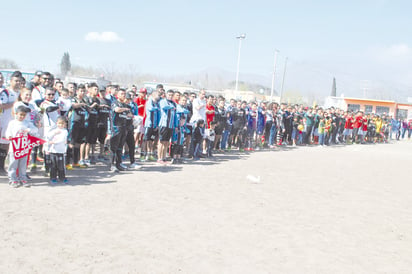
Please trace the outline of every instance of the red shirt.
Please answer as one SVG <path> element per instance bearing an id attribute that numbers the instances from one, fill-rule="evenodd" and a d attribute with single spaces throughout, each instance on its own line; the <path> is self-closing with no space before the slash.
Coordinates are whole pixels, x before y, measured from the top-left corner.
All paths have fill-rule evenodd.
<path id="1" fill-rule="evenodd" d="M 215 109 L 213 105 L 206 105 L 206 116 L 207 124 L 207 128 L 210 128 L 210 121 L 211 123 L 214 119 L 215 115 Z M 213 111 L 213 113 L 207 113 L 207 111 Z"/>
<path id="2" fill-rule="evenodd" d="M 353 127 L 356 128 L 360 128 L 362 124 L 363 118 L 361 116 L 357 116 L 355 119 L 355 121 Z"/>
<path id="3" fill-rule="evenodd" d="M 352 117 L 348 117 L 346 118 L 345 129 L 353 129 L 353 119 Z"/>
<path id="4" fill-rule="evenodd" d="M 367 128 L 368 122 L 367 118 L 363 118 L 362 123 L 363 123 L 362 128 L 363 131 L 367 131 Z"/>
<path id="5" fill-rule="evenodd" d="M 146 99 L 142 98 L 138 96 L 138 97 L 135 98 L 134 102 L 137 104 L 138 108 L 138 116 L 142 116 L 142 118 L 145 114 L 145 107 Z M 142 106 L 144 107 L 139 107 Z"/>

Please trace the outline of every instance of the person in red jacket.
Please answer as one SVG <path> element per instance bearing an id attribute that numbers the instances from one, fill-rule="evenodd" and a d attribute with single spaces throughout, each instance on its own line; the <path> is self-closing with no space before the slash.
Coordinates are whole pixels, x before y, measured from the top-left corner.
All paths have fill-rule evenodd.
<path id="1" fill-rule="evenodd" d="M 358 111 L 355 117 L 353 124 L 353 128 L 352 141 L 353 143 L 357 143 L 359 139 L 359 134 L 362 129 L 363 113 L 362 111 Z"/>
<path id="2" fill-rule="evenodd" d="M 145 110 L 145 106 L 147 99 L 147 92 L 146 88 L 141 88 L 139 91 L 138 95 L 134 100 L 138 108 L 138 113 L 137 120 L 138 122 L 137 127 L 135 130 L 135 146 L 137 147 L 141 147 L 141 144 L 144 133 L 144 122 Z"/>
<path id="3" fill-rule="evenodd" d="M 353 119 L 352 114 L 351 112 L 347 112 L 345 125 L 343 134 L 346 142 L 348 145 L 350 142 L 350 138 L 352 134 L 353 128 Z"/>

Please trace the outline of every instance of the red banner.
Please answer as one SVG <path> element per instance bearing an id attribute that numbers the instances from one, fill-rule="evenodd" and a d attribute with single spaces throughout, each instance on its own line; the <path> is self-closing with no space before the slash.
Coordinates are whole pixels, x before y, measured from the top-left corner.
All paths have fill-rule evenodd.
<path id="1" fill-rule="evenodd" d="M 47 141 L 27 134 L 24 134 L 17 137 L 11 139 L 13 149 L 14 159 L 18 159 L 22 158 L 26 156 L 31 152 L 32 148 L 39 146 Z"/>

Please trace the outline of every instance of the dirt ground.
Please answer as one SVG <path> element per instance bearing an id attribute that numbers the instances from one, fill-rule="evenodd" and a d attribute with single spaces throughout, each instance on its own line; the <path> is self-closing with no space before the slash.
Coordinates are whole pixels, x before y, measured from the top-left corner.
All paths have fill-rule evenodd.
<path id="1" fill-rule="evenodd" d="M 34 187 L 11 189 L 3 177 L 0 182 L 0 273 L 410 273 L 412 268 L 412 142 L 402 141 L 393 144 L 287 148 L 275 151 L 260 151 L 248 154 L 229 153 L 217 155 L 215 161 L 203 160 L 187 164 L 164 167 L 146 163 L 142 170 L 125 172 L 118 175 L 109 174 L 103 166 L 69 172 L 71 185 L 49 186 L 44 177 L 34 176 Z"/>

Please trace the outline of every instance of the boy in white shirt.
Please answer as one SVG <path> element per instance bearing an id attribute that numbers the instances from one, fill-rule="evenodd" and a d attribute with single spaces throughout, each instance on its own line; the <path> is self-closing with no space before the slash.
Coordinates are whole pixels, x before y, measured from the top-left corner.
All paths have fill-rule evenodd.
<path id="1" fill-rule="evenodd" d="M 69 94 L 69 90 L 65 88 L 64 87 L 61 91 L 61 96 L 57 99 L 56 104 L 59 106 L 60 110 L 60 115 L 62 116 L 66 116 L 67 112 L 70 110 L 72 103 L 72 98 L 70 98 Z"/>
<path id="2" fill-rule="evenodd" d="M 38 129 L 31 123 L 25 120 L 26 116 L 32 109 L 22 105 L 16 108 L 15 119 L 9 122 L 5 135 L 8 140 L 26 134 L 35 135 L 38 133 Z M 21 183 L 24 187 L 30 187 L 31 183 L 27 181 L 26 168 L 27 170 L 27 159 L 28 155 L 19 159 L 15 159 L 14 151 L 13 149 L 12 142 L 10 142 L 9 155 L 9 161 L 8 174 L 10 185 L 15 188 L 19 187 Z M 16 174 L 18 169 L 18 175 Z"/>
<path id="3" fill-rule="evenodd" d="M 59 117 L 56 123 L 56 127 L 52 129 L 48 132 L 46 137 L 48 142 L 48 152 L 50 155 L 50 180 L 51 184 L 56 184 L 58 175 L 60 182 L 68 183 L 65 172 L 65 155 L 67 148 L 67 140 L 68 132 L 66 128 L 66 119 L 63 117 Z"/>

